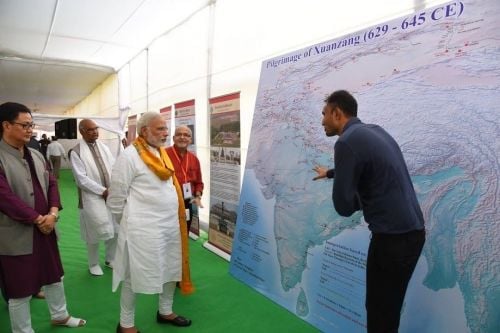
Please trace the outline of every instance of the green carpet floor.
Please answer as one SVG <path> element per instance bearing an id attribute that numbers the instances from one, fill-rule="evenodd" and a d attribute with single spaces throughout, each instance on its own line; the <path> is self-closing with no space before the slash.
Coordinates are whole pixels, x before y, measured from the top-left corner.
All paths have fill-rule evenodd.
<path id="1" fill-rule="evenodd" d="M 197 291 L 188 297 L 177 293 L 174 303 L 174 311 L 192 319 L 194 324 L 187 328 L 180 328 L 155 323 L 158 295 L 138 295 L 136 309 L 136 326 L 144 333 L 169 332 L 192 332 L 215 333 L 235 332 L 240 333 L 277 332 L 296 333 L 319 332 L 315 328 L 288 311 L 234 278 L 228 273 L 229 263 L 201 246 L 207 238 L 202 236 L 198 241 L 190 240 L 191 275 Z M 87 324 L 84 328 L 73 329 L 51 326 L 47 307 L 45 300 L 33 299 L 31 303 L 32 324 L 35 332 L 90 332 L 94 333 L 114 332 L 119 318 L 119 292 L 111 293 L 111 284 L 112 270 L 103 266 L 105 273 L 103 277 L 93 277 L 88 273 L 85 247 L 79 235 L 76 188 L 70 170 L 62 170 L 59 185 L 62 202 L 64 207 L 59 224 L 60 237 L 59 246 L 65 272 L 64 280 L 68 307 L 71 314 L 87 319 Z M 10 332 L 10 328 L 7 305 L 0 302 L 0 333 Z"/>

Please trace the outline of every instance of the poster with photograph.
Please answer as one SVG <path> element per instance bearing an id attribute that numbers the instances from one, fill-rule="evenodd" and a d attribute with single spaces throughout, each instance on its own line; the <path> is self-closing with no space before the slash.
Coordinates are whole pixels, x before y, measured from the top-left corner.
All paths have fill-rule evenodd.
<path id="1" fill-rule="evenodd" d="M 135 140 L 136 136 L 136 135 L 137 115 L 133 115 L 128 117 L 128 129 L 126 134 L 128 144 L 130 144 Z"/>
<path id="2" fill-rule="evenodd" d="M 172 106 L 168 106 L 160 109 L 160 113 L 163 118 L 166 122 L 167 126 L 169 127 L 169 135 L 168 139 L 167 146 L 169 146 L 173 143 L 172 142 L 173 129 L 170 128 L 171 127 L 172 111 Z"/>
<path id="3" fill-rule="evenodd" d="M 188 147 L 188 151 L 196 155 L 195 136 L 195 99 L 190 100 L 174 104 L 175 113 L 174 124 L 172 131 L 171 132 L 173 138 L 175 131 L 176 127 L 183 125 L 189 127 L 192 135 L 191 139 L 191 143 Z M 199 236 L 200 232 L 199 225 L 199 213 L 197 205 L 192 205 L 190 232 L 196 236 Z M 191 237 L 196 238 L 192 234 Z"/>
<path id="4" fill-rule="evenodd" d="M 240 190 L 240 107 L 240 98 L 239 92 L 210 99 L 210 118 L 211 122 L 210 135 L 210 164 L 210 183 L 211 187 L 208 243 L 228 254 L 232 252 L 232 243 L 235 230 Z"/>
<path id="5" fill-rule="evenodd" d="M 176 127 L 182 125 L 188 126 L 191 130 L 192 134 L 192 143 L 187 149 L 196 155 L 196 143 L 195 120 L 195 99 L 174 104 L 175 111 L 174 126 L 172 132 L 172 136 Z"/>

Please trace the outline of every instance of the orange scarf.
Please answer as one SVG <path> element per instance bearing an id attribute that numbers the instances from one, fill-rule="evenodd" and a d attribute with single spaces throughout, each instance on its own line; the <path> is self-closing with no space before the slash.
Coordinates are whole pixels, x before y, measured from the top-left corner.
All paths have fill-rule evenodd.
<path id="1" fill-rule="evenodd" d="M 160 158 L 159 158 L 149 150 L 146 142 L 142 137 L 138 137 L 132 142 L 140 157 L 148 167 L 159 178 L 164 181 L 172 177 L 177 194 L 179 205 L 178 211 L 180 232 L 181 236 L 182 262 L 182 279 L 180 283 L 181 292 L 184 294 L 189 294 L 194 292 L 194 287 L 191 281 L 190 275 L 187 228 L 185 208 L 183 196 L 177 179 L 175 176 L 173 164 L 164 149 L 157 148 L 160 154 Z"/>

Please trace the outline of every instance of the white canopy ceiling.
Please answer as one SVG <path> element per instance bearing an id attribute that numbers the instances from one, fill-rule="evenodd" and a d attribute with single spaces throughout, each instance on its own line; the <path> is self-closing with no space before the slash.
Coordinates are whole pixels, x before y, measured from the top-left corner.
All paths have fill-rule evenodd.
<path id="1" fill-rule="evenodd" d="M 47 114 L 60 114 L 69 109 L 85 97 L 108 76 L 118 70 L 154 40 L 169 31 L 195 13 L 215 0 L 35 0 L 0 0 L 0 103 L 11 101 L 22 103 L 34 111 Z"/>

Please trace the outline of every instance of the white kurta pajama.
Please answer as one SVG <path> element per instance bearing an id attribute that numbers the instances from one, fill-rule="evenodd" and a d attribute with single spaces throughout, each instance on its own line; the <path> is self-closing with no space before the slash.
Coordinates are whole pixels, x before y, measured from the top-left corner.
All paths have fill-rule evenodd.
<path id="1" fill-rule="evenodd" d="M 160 180 L 146 165 L 140 157 L 135 147 L 131 145 L 122 152 L 118 158 L 112 173 L 111 184 L 107 204 L 111 211 L 120 222 L 117 251 L 114 263 L 112 290 L 116 291 L 121 281 L 125 279 L 128 271 L 130 271 L 131 288 L 134 293 L 155 294 L 161 293 L 164 283 L 172 281 L 180 281 L 182 276 L 181 236 L 179 227 L 178 206 L 178 196 L 172 178 L 165 181 Z M 157 151 L 151 150 L 157 155 Z"/>
<path id="2" fill-rule="evenodd" d="M 118 230 L 118 226 L 113 217 L 110 210 L 106 206 L 105 200 L 103 200 L 102 194 L 106 188 L 102 185 L 98 169 L 91 152 L 86 142 L 80 141 L 79 145 L 80 149 L 80 156 L 74 151 L 71 152 L 71 162 L 73 174 L 78 186 L 81 190 L 82 207 L 79 211 L 80 219 L 80 228 L 82 240 L 89 244 L 94 244 L 104 240 L 112 239 Z M 108 147 L 98 141 L 96 143 L 107 170 L 111 170 L 115 160 Z"/>

